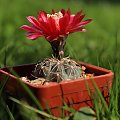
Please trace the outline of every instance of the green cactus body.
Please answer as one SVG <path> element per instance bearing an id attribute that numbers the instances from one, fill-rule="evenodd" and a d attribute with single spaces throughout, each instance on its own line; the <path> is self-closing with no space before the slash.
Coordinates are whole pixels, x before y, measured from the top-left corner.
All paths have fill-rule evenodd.
<path id="1" fill-rule="evenodd" d="M 83 72 L 82 69 L 82 67 L 76 62 L 75 61 L 68 58 L 63 58 L 60 60 L 59 60 L 55 58 L 46 58 L 48 59 L 44 59 L 43 61 L 38 62 L 38 64 L 36 65 L 32 75 L 36 78 L 44 77 L 47 80 L 45 81 L 54 82 L 60 82 L 64 80 L 68 80 L 77 79 L 81 77 Z"/>

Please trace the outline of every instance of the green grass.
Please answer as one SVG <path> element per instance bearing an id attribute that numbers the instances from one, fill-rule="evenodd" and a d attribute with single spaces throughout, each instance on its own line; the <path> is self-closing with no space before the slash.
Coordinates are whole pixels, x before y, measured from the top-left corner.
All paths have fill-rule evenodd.
<path id="1" fill-rule="evenodd" d="M 119 89 L 120 81 L 120 52 L 119 54 L 120 48 L 120 23 L 119 25 L 120 18 L 119 14 L 120 8 L 120 4 L 101 3 L 95 4 L 94 3 L 90 4 L 84 3 L 79 1 L 67 0 L 40 0 L 36 1 L 20 0 L 0 0 L 0 12 L 1 10 L 0 17 L 0 67 L 9 66 L 13 66 L 17 65 L 30 63 L 34 63 L 41 59 L 46 57 L 50 57 L 52 53 L 50 46 L 47 41 L 43 38 L 41 38 L 35 41 L 27 40 L 25 37 L 25 32 L 19 29 L 20 26 L 24 24 L 29 24 L 26 19 L 26 16 L 32 15 L 37 16 L 38 10 L 44 10 L 50 13 L 53 7 L 57 12 L 62 8 L 66 9 L 71 8 L 72 13 L 75 13 L 80 10 L 83 9 L 86 14 L 86 18 L 92 18 L 93 22 L 87 25 L 85 29 L 89 30 L 85 33 L 76 33 L 69 36 L 67 40 L 67 44 L 65 48 L 66 56 L 70 56 L 75 59 L 86 62 L 113 70 L 115 74 L 115 76 L 111 92 L 111 97 L 109 109 L 109 113 L 112 117 L 108 119 L 115 120 L 119 119 L 120 109 L 120 103 L 118 102 L 120 98 L 119 94 L 120 88 Z M 2 89 L 3 85 L 0 88 L 0 120 L 5 116 L 5 120 L 11 120 L 18 119 L 19 114 L 23 114 L 23 112 L 14 113 L 14 105 L 10 109 L 6 103 L 6 97 Z M 101 113 L 99 108 L 96 108 L 98 116 L 105 113 Z M 26 109 L 20 108 L 16 108 L 20 111 L 26 111 Z M 34 118 L 36 116 L 36 112 L 32 109 Z M 31 112 L 28 111 L 28 117 Z M 33 119 L 37 120 L 37 117 Z M 26 120 L 28 119 L 26 115 Z"/>

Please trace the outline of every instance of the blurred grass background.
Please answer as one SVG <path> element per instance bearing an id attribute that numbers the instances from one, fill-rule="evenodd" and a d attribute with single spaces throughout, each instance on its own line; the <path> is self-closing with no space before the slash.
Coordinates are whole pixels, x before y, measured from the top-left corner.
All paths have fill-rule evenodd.
<path id="1" fill-rule="evenodd" d="M 22 64 L 31 63 L 36 62 L 42 58 L 51 56 L 52 52 L 50 46 L 47 41 L 43 38 L 39 38 L 39 39 L 35 41 L 25 39 L 25 31 L 22 30 L 18 28 L 24 24 L 28 24 L 30 23 L 26 20 L 26 16 L 32 15 L 33 16 L 37 16 L 37 13 L 41 10 L 43 10 L 47 12 L 47 13 L 51 13 L 51 9 L 56 9 L 54 10 L 58 12 L 61 8 L 67 9 L 70 8 L 72 13 L 74 14 L 83 8 L 83 12 L 87 15 L 85 19 L 89 18 L 93 18 L 93 22 L 87 25 L 86 28 L 88 31 L 85 33 L 77 33 L 71 34 L 67 40 L 67 44 L 65 49 L 66 51 L 66 56 L 71 56 L 72 58 L 95 64 L 98 64 L 99 59 L 102 65 L 102 61 L 107 62 L 113 61 L 113 57 L 117 57 L 120 58 L 118 54 L 119 47 L 117 48 L 118 50 L 116 51 L 116 45 L 119 46 L 120 42 L 120 22 L 119 24 L 120 18 L 119 14 L 120 8 L 120 4 L 118 4 L 107 2 L 100 1 L 96 2 L 91 0 L 56 0 L 39 0 L 35 1 L 21 0 L 0 0 L 0 66 L 3 67 L 4 65 L 11 66 Z"/>

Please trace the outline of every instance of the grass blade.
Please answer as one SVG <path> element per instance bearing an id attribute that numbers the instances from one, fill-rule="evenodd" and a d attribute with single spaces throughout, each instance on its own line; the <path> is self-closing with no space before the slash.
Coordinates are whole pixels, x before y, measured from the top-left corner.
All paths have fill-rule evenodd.
<path id="1" fill-rule="evenodd" d="M 14 101 L 14 102 L 27 108 L 45 117 L 50 119 L 57 120 L 63 120 L 60 118 L 58 118 L 54 116 L 50 115 L 47 113 L 43 111 L 41 111 L 28 105 L 24 104 L 20 101 L 12 97 L 10 97 L 10 100 Z"/>

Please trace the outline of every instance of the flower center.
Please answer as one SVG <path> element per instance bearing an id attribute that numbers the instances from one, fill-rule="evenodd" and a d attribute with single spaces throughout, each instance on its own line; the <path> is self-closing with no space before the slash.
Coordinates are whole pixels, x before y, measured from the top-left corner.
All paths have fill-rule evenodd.
<path id="1" fill-rule="evenodd" d="M 59 21 L 59 19 L 63 17 L 63 15 L 60 11 L 57 13 L 49 15 L 51 14 L 47 14 L 48 19 L 50 17 L 51 17 L 55 20 L 55 24 L 57 29 L 60 30 Z"/>

